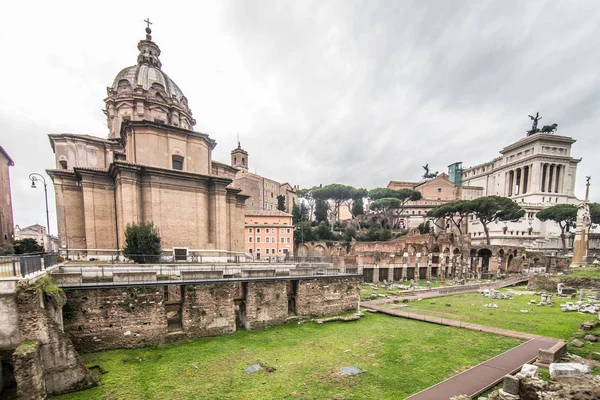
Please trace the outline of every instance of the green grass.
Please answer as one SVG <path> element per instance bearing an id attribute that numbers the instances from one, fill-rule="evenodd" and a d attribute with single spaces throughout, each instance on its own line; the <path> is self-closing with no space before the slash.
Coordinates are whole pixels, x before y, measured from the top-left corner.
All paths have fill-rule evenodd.
<path id="1" fill-rule="evenodd" d="M 308 399 L 400 399 L 424 389 L 453 375 L 516 346 L 521 342 L 515 339 L 376 314 L 367 313 L 360 321 L 345 323 L 328 323 L 321 325 L 314 323 L 292 324 L 270 328 L 263 331 L 239 331 L 231 335 L 212 338 L 205 338 L 142 349 L 110 351 L 82 355 L 87 365 L 98 365 L 105 371 L 97 388 L 58 397 L 62 399 L 275 399 L 287 398 Z M 248 375 L 243 368 L 257 362 L 277 368 L 274 372 L 259 371 Z M 368 372 L 355 376 L 341 376 L 338 372 L 341 367 L 353 365 Z"/>
<path id="2" fill-rule="evenodd" d="M 590 266 L 578 268 L 572 268 L 568 270 L 568 274 L 565 276 L 576 278 L 585 278 L 600 279 L 600 266 L 588 265 Z"/>
<path id="3" fill-rule="evenodd" d="M 362 284 L 361 289 L 360 296 L 361 300 L 370 300 L 371 294 L 383 294 L 392 297 L 403 296 L 409 294 L 414 294 L 413 291 L 397 289 L 393 289 L 377 288 L 373 289 L 372 286 L 384 286 L 383 283 L 372 283 L 367 284 Z M 439 280 L 430 281 L 432 288 L 440 287 L 441 284 Z M 427 280 L 419 280 L 419 289 L 425 289 Z M 390 284 L 399 284 L 403 285 L 408 286 L 410 281 L 406 282 L 390 282 Z M 449 285 L 451 281 L 447 279 L 446 284 Z M 383 298 L 382 296 L 377 298 Z"/>
<path id="4" fill-rule="evenodd" d="M 403 311 L 419 313 L 436 316 L 489 326 L 552 337 L 567 340 L 577 332 L 581 323 L 598 318 L 593 315 L 574 312 L 562 312 L 559 304 L 573 300 L 553 296 L 553 307 L 541 306 L 529 304 L 530 300 L 541 301 L 540 295 L 513 295 L 513 300 L 490 299 L 478 293 L 467 293 L 419 301 L 411 300 L 406 308 L 399 305 L 390 304 L 390 307 L 399 308 Z M 483 304 L 496 303 L 498 308 L 484 308 Z M 527 293 L 524 289 L 501 289 L 502 293 L 511 290 Z M 520 312 L 528 309 L 527 313 Z"/>

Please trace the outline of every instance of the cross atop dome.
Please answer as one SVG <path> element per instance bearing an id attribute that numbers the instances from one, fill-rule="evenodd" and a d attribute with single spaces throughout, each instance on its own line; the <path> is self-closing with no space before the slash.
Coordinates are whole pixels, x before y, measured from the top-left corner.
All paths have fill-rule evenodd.
<path id="1" fill-rule="evenodd" d="M 160 48 L 152 41 L 152 37 L 151 35 L 152 31 L 150 27 L 151 23 L 148 17 L 143 21 L 148 25 L 145 29 L 146 33 L 146 38 L 138 43 L 138 49 L 140 53 L 137 60 L 140 65 L 144 64 L 148 64 L 160 69 L 162 65 L 159 59 L 160 52 Z"/>
<path id="2" fill-rule="evenodd" d="M 147 24 L 147 26 L 145 30 L 147 34 L 146 35 L 146 40 L 152 40 L 151 35 L 152 30 L 151 32 L 150 25 L 153 23 L 151 22 L 150 22 L 149 18 L 147 18 L 143 21 Z"/>

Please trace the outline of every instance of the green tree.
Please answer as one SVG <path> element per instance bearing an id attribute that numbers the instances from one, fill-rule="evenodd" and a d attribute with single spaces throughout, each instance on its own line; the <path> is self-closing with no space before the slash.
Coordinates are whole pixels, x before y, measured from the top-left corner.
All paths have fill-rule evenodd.
<path id="1" fill-rule="evenodd" d="M 516 221 L 525 215 L 525 211 L 515 202 L 509 198 L 497 196 L 488 196 L 468 201 L 468 209 L 481 223 L 485 233 L 487 245 L 490 245 L 489 231 L 488 226 L 491 222 L 498 221 Z"/>
<path id="2" fill-rule="evenodd" d="M 138 224 L 127 224 L 125 232 L 125 245 L 123 249 L 124 255 L 138 263 L 157 262 L 162 253 L 161 240 L 157 227 L 151 222 L 142 222 Z"/>
<path id="3" fill-rule="evenodd" d="M 448 220 L 455 225 L 459 232 L 459 234 L 463 234 L 462 221 L 470 214 L 470 205 L 468 200 L 459 200 L 454 202 L 443 204 L 430 210 L 427 215 L 434 220 L 434 222 L 440 229 L 445 229 L 445 222 Z M 443 226 L 437 222 L 441 219 L 443 222 Z"/>
<path id="4" fill-rule="evenodd" d="M 343 204 L 347 206 L 353 220 L 359 215 L 363 214 L 364 212 L 363 198 L 368 196 L 368 190 L 361 188 L 356 188 L 348 186 L 347 199 L 343 200 Z"/>
<path id="5" fill-rule="evenodd" d="M 307 189 L 302 189 L 298 190 L 298 196 L 306 203 L 308 211 L 308 219 L 311 220 L 314 214 L 315 210 L 315 204 L 316 200 L 313 196 L 313 191 L 315 187 Z"/>
<path id="6" fill-rule="evenodd" d="M 359 191 L 364 189 L 357 189 L 351 186 L 340 184 L 330 184 L 325 186 L 313 189 L 312 194 L 314 198 L 325 201 L 330 200 L 333 205 L 333 215 L 335 219 L 339 220 L 339 210 L 341 205 L 345 202 L 353 199 L 353 196 L 359 196 Z"/>
<path id="7" fill-rule="evenodd" d="M 333 234 L 331 228 L 331 226 L 328 221 L 321 221 L 317 227 L 315 229 L 315 233 L 318 239 L 316 240 L 330 240 L 333 238 Z"/>
<path id="8" fill-rule="evenodd" d="M 35 239 L 31 238 L 23 238 L 25 239 L 16 240 L 14 246 L 14 250 L 15 254 L 19 254 L 36 253 L 43 252 L 44 250 L 43 246 L 39 245 Z"/>
<path id="9" fill-rule="evenodd" d="M 404 189 L 396 190 L 385 188 L 377 188 L 369 191 L 367 196 L 373 201 L 370 205 L 371 210 L 379 212 L 390 227 L 393 227 L 393 217 L 401 215 L 405 207 L 408 202 L 420 200 L 422 196 L 420 192 L 409 189 Z"/>
<path id="10" fill-rule="evenodd" d="M 315 203 L 315 210 L 314 212 L 316 222 L 327 221 L 327 217 L 329 208 L 328 204 L 325 200 L 317 199 Z"/>
<path id="11" fill-rule="evenodd" d="M 281 211 L 286 211 L 285 201 L 285 197 L 284 195 L 281 195 L 277 196 L 277 209 Z"/>
<path id="12" fill-rule="evenodd" d="M 357 199 L 356 199 L 351 210 L 351 213 L 355 219 L 358 215 L 364 215 L 364 202 L 362 197 Z"/>
<path id="13" fill-rule="evenodd" d="M 577 206 L 570 204 L 558 204 L 542 210 L 537 213 L 536 216 L 539 220 L 544 221 L 550 220 L 557 223 L 561 230 L 561 235 L 560 235 L 562 243 L 563 251 L 567 251 L 565 235 L 566 230 L 570 227 L 574 227 L 577 219 Z"/>
<path id="14" fill-rule="evenodd" d="M 318 239 L 314 232 L 312 225 L 310 221 L 300 221 L 296 226 L 294 232 L 294 240 L 296 244 L 301 244 L 299 243 L 314 241 L 318 240 Z"/>
<path id="15" fill-rule="evenodd" d="M 305 204 L 301 203 L 299 204 L 295 204 L 292 209 L 293 224 L 295 225 L 302 221 L 308 221 L 309 219 L 308 214 L 308 210 Z"/>

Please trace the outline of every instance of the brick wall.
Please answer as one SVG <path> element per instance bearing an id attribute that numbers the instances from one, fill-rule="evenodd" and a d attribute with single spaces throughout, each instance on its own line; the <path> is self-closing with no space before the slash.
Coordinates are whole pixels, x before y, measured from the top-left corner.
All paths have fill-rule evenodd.
<path id="1" fill-rule="evenodd" d="M 251 281 L 247 283 L 248 286 L 246 300 L 246 306 L 245 325 L 246 329 L 259 329 L 271 325 L 283 324 L 288 316 L 287 281 L 273 281 L 257 282 Z"/>
<path id="2" fill-rule="evenodd" d="M 67 297 L 67 303 L 63 310 L 65 331 L 72 339 L 78 350 L 84 352 L 97 351 L 109 349 L 138 347 L 162 343 L 167 332 L 167 320 L 164 304 L 164 286 L 141 287 L 77 290 L 64 290 Z"/>
<path id="3" fill-rule="evenodd" d="M 18 310 L 20 335 L 23 341 L 21 345 L 38 341 L 37 350 L 32 350 L 34 346 L 24 347 L 23 355 L 17 351 L 13 359 L 15 366 L 15 374 L 18 390 L 24 390 L 23 385 L 29 385 L 40 379 L 44 380 L 43 389 L 49 394 L 59 394 L 82 389 L 95 385 L 96 381 L 90 373 L 70 340 L 61 330 L 50 310 L 60 310 L 62 306 L 62 299 L 54 297 L 45 298 L 40 288 L 32 287 L 20 289 L 17 293 L 16 298 Z M 36 368 L 41 370 L 42 377 L 29 376 L 28 370 L 32 364 L 37 364 Z M 29 366 L 21 369 L 16 367 L 21 364 Z M 42 388 L 39 384 L 35 383 L 37 390 Z M 52 308 L 48 305 L 52 302 L 56 303 Z"/>
<path id="4" fill-rule="evenodd" d="M 210 283 L 198 285 L 191 285 L 185 286 L 184 301 L 182 305 L 182 327 L 187 336 L 193 337 L 210 336 L 215 336 L 235 332 L 236 326 L 234 304 L 234 299 L 238 292 L 237 282 L 226 282 L 224 283 Z"/>
<path id="5" fill-rule="evenodd" d="M 345 278 L 327 278 L 315 280 L 299 280 L 298 289 L 296 304 L 297 314 L 301 317 L 332 315 L 350 310 L 357 310 L 359 302 L 360 286 L 362 282 L 362 277 L 349 277 Z"/>

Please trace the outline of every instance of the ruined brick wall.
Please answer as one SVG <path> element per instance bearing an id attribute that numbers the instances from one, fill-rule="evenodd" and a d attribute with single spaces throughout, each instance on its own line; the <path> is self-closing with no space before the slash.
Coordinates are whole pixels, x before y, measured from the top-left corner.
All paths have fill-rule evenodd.
<path id="1" fill-rule="evenodd" d="M 45 380 L 45 374 L 40 352 L 40 343 L 37 341 L 26 341 L 21 344 L 13 354 L 13 360 L 14 374 L 17 385 L 17 396 L 22 399 L 45 399 L 47 395 Z"/>
<path id="2" fill-rule="evenodd" d="M 269 325 L 276 325 L 284 323 L 288 315 L 287 286 L 287 281 L 269 281 L 261 282 L 249 281 L 247 285 L 245 324 L 246 329 L 259 329 Z"/>
<path id="3" fill-rule="evenodd" d="M 50 394 L 59 394 L 82 389 L 95 385 L 96 381 L 90 373 L 70 340 L 62 331 L 48 309 L 60 310 L 63 302 L 57 297 L 44 298 L 41 288 L 33 287 L 19 289 L 16 296 L 18 310 L 20 335 L 23 341 L 39 341 L 39 359 L 41 364 L 39 367 L 43 369 L 45 390 Z M 28 364 L 35 362 L 36 356 L 29 352 L 25 359 Z M 23 378 L 14 373 L 19 391 L 20 379 L 27 381 L 32 378 Z M 52 308 L 47 305 L 51 302 L 56 302 Z"/>
<path id="4" fill-rule="evenodd" d="M 530 277 L 528 284 L 528 289 L 537 290 L 541 290 L 556 291 L 558 283 L 564 283 L 566 286 L 578 289 L 582 288 L 587 289 L 600 289 L 600 278 L 588 278 L 570 277 L 567 274 L 563 275 L 549 277 L 541 275 L 534 275 Z"/>
<path id="5" fill-rule="evenodd" d="M 296 304 L 297 315 L 302 317 L 332 315 L 346 311 L 358 309 L 360 289 L 362 282 L 362 277 L 347 277 L 343 278 L 329 278 L 314 280 L 299 280 Z"/>
<path id="6" fill-rule="evenodd" d="M 235 332 L 236 328 L 234 299 L 238 292 L 238 283 L 232 282 L 227 282 L 223 283 L 209 283 L 197 285 L 189 285 L 185 286 L 184 300 L 182 306 L 182 328 L 188 337 L 215 336 Z"/>
<path id="7" fill-rule="evenodd" d="M 80 290 L 64 290 L 68 300 L 66 306 L 63 310 L 65 331 L 70 337 L 78 350 L 84 352 L 98 351 L 110 349 L 139 347 L 162 343 L 167 333 L 167 320 L 164 304 L 164 286 L 142 287 L 138 286 L 126 288 L 111 288 Z"/>

